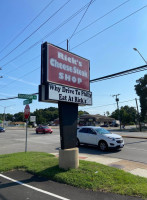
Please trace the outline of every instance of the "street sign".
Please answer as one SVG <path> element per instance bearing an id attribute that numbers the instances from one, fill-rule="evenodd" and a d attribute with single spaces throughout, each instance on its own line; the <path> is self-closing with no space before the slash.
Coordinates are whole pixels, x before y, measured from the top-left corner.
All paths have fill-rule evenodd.
<path id="1" fill-rule="evenodd" d="M 26 105 L 32 103 L 32 99 L 28 99 L 23 101 L 23 105 Z"/>
<path id="2" fill-rule="evenodd" d="M 28 119 L 30 114 L 30 109 L 29 105 L 26 105 L 24 111 L 24 115 L 25 119 Z"/>
<path id="3" fill-rule="evenodd" d="M 36 116 L 30 116 L 30 122 L 36 122 Z"/>
<path id="4" fill-rule="evenodd" d="M 30 99 L 37 100 L 37 96 L 32 94 L 33 95 L 27 94 L 18 94 L 18 98 L 25 99 Z"/>

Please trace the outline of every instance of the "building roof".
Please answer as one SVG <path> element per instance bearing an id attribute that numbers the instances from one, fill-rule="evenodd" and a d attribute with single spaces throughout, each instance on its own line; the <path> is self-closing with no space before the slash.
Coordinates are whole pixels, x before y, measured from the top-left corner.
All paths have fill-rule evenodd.
<path id="1" fill-rule="evenodd" d="M 94 115 L 86 114 L 83 115 L 82 115 L 78 118 L 80 119 L 93 118 L 94 118 L 99 121 L 105 121 L 103 120 L 108 121 L 112 121 L 116 119 L 109 117 L 98 114 Z"/>

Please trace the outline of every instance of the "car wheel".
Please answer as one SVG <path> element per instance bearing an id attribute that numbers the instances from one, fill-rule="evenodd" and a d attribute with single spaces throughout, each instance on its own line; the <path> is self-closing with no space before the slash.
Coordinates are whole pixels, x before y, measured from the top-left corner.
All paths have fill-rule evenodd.
<path id="1" fill-rule="evenodd" d="M 43 131 L 43 134 L 45 134 L 45 131 Z"/>
<path id="2" fill-rule="evenodd" d="M 36 134 L 38 134 L 38 131 L 36 131 Z"/>
<path id="3" fill-rule="evenodd" d="M 79 147 L 80 145 L 80 143 L 78 138 L 77 137 L 76 146 Z"/>
<path id="4" fill-rule="evenodd" d="M 98 148 L 102 151 L 106 151 L 108 148 L 108 146 L 106 142 L 105 141 L 101 141 L 98 146 L 100 147 Z"/>

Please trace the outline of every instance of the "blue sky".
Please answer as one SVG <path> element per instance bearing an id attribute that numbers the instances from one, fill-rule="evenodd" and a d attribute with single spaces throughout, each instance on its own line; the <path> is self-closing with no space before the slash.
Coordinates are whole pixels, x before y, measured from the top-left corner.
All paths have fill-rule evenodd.
<path id="1" fill-rule="evenodd" d="M 1 35 L 0 40 L 0 66 L 2 69 L 0 73 L 4 77 L 0 79 L 0 99 L 18 96 L 18 93 L 29 94 L 38 92 L 38 86 L 40 83 L 41 53 L 41 44 L 46 41 L 62 48 L 66 49 L 66 40 L 70 38 L 83 15 L 86 9 L 81 12 L 69 21 L 65 23 L 72 15 L 89 2 L 88 0 L 70 0 L 69 2 L 66 0 L 44 0 L 40 1 L 32 0 L 28 1 L 24 0 L 2 0 L 0 8 L 0 31 Z M 147 27 L 146 23 L 147 19 L 147 4 L 146 0 L 130 0 L 126 1 L 122 0 L 95 0 L 90 6 L 79 26 L 75 34 L 71 39 L 69 45 L 70 51 L 74 53 L 90 60 L 90 80 L 129 69 L 145 65 L 143 60 L 133 48 L 135 47 L 141 52 L 145 59 L 147 59 Z M 134 87 L 136 81 L 147 73 L 146 71 L 143 71 L 129 75 L 90 84 L 90 89 L 93 94 L 93 106 L 79 107 L 79 110 L 85 110 L 92 114 L 104 114 L 106 111 L 113 112 L 116 108 L 115 98 L 111 95 L 119 94 L 120 106 L 126 105 L 136 107 L 134 98 L 138 98 L 135 92 Z M 15 100 L 0 101 L 0 113 L 4 113 L 4 106 L 7 112 L 13 114 L 24 110 L 23 99 L 13 99 Z M 37 109 L 41 109 L 53 106 L 57 108 L 57 104 L 45 103 L 40 102 L 34 100 L 30 105 L 31 113 Z M 128 16 L 139 9 L 142 9 L 111 28 L 107 28 L 115 23 Z M 50 4 L 30 25 L 30 23 L 50 2 Z M 116 7 L 119 7 L 104 17 L 101 17 Z M 66 3 L 68 2 L 62 9 L 57 12 L 58 9 Z M 46 20 L 47 22 L 41 26 Z"/>

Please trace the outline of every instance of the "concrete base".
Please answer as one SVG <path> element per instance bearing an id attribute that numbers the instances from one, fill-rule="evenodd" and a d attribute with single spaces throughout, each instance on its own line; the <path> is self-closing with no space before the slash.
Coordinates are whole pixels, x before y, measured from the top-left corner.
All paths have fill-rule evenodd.
<path id="1" fill-rule="evenodd" d="M 70 168 L 75 168 L 75 169 L 79 167 L 79 149 L 77 148 L 73 148 L 69 149 L 63 149 L 65 150 L 61 149 L 59 151 L 59 167 L 64 169 L 66 170 Z"/>

